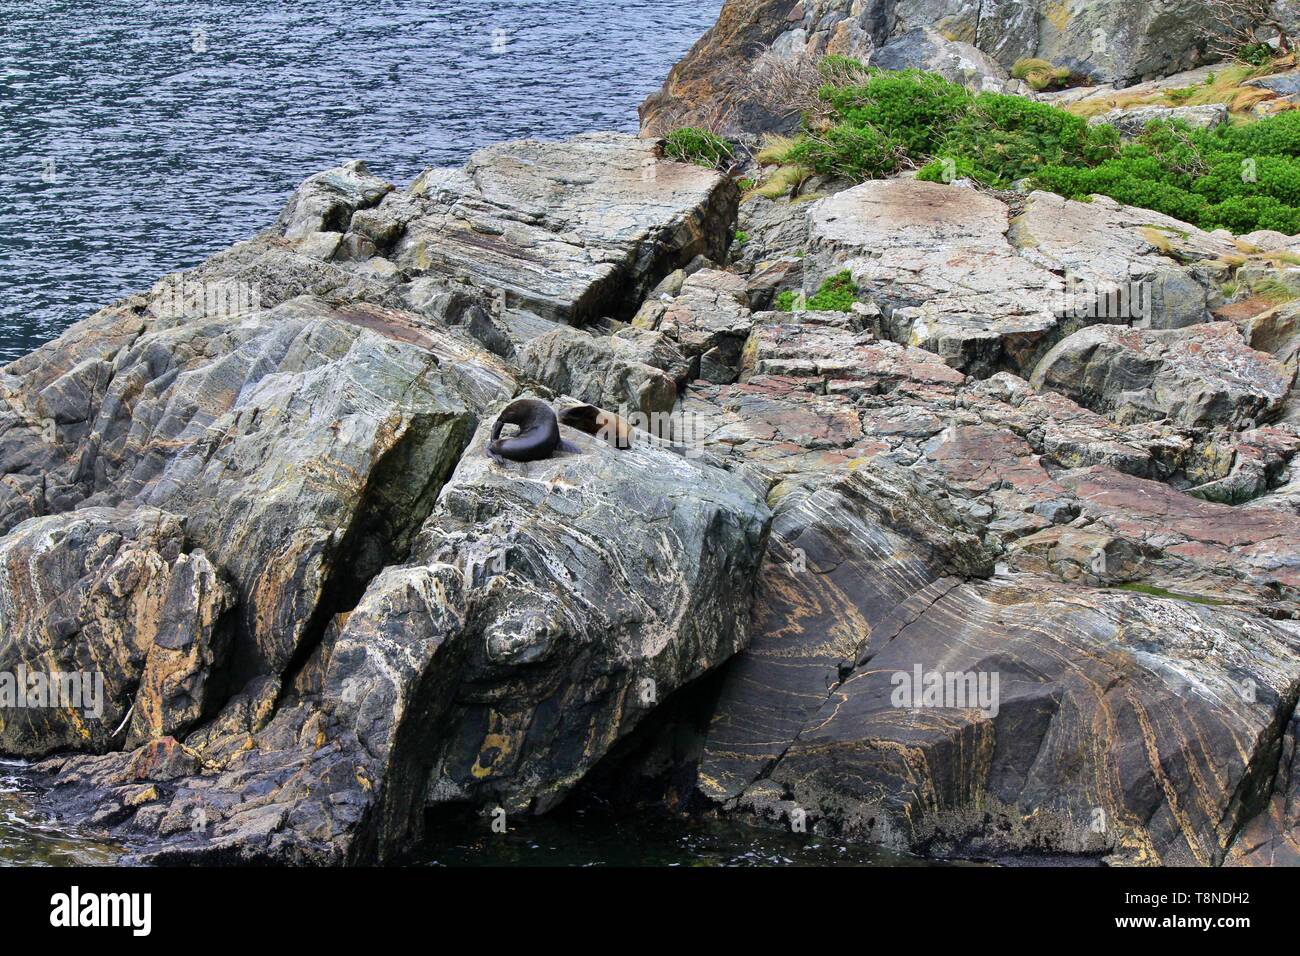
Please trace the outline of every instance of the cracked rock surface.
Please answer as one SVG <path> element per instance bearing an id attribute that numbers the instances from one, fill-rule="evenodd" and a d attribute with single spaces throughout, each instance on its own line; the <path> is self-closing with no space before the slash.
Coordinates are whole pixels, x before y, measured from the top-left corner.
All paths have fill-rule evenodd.
<path id="1" fill-rule="evenodd" d="M 1300 484 L 1294 308 L 1225 309 L 1219 287 L 1249 256 L 1234 239 L 1113 203 L 990 193 L 899 178 L 828 190 L 816 201 L 745 200 L 724 174 L 666 160 L 655 140 L 597 133 L 562 143 L 504 143 L 398 189 L 354 162 L 309 178 L 270 229 L 97 314 L 0 372 L 0 670 L 93 671 L 103 676 L 103 713 L 0 706 L 0 754 L 31 757 L 50 810 L 124 842 L 135 861 L 349 863 L 400 860 L 420 839 L 426 810 L 545 814 L 601 776 L 655 778 L 666 764 L 637 757 L 642 736 L 692 737 L 669 761 L 673 794 L 657 807 L 783 824 L 799 810 L 819 833 L 937 857 L 1071 854 L 1122 864 L 1279 864 L 1296 860 L 1295 708 L 1300 692 Z M 542 462 L 498 462 L 485 453 L 495 416 L 520 397 L 671 417 L 682 427 L 617 443 L 564 426 L 560 451 Z M 859 291 L 847 312 L 773 311 L 774 305 L 847 269 Z M 806 3 L 773 37 L 813 25 L 817 44 L 855 36 L 856 15 L 817 20 Z M 1112 291 L 1137 287 L 1140 309 L 1107 313 Z M 681 706 L 704 713 L 693 736 L 672 721 Z M 898 688 L 938 673 L 938 697 Z M 177 285 L 242 294 L 177 296 Z"/>

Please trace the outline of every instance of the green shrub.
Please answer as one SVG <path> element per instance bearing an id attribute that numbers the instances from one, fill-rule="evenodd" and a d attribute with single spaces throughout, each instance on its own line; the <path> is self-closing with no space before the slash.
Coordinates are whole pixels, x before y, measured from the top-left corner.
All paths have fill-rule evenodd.
<path id="1" fill-rule="evenodd" d="M 1265 228 L 1300 234 L 1300 111 L 1291 111 L 1244 125 L 1194 131 L 1181 122 L 1152 122 L 1135 142 L 1122 144 L 1117 131 L 1108 125 L 1089 126 L 1086 119 L 1051 105 L 1016 96 L 987 93 L 975 94 L 938 76 L 914 70 L 893 72 L 861 67 L 861 82 L 825 85 L 820 94 L 830 107 L 830 123 L 808 129 L 792 144 L 781 143 L 781 160 L 798 168 L 860 181 L 918 167 L 920 180 L 939 182 L 965 177 L 994 188 L 1007 188 L 1019 181 L 1078 200 L 1100 193 L 1126 204 L 1153 209 L 1205 228 L 1227 228 L 1239 233 Z M 839 76 L 862 65 L 834 62 L 827 66 Z M 1203 88 L 1188 87 L 1189 102 L 1205 95 Z M 1223 73 L 1248 71 L 1249 67 L 1232 67 Z M 1043 65 L 1026 64 L 1023 73 Z"/>
<path id="2" fill-rule="evenodd" d="M 742 246 L 749 242 L 749 238 L 748 233 L 742 230 L 737 230 L 734 236 L 734 240 L 735 244 Z"/>
<path id="3" fill-rule="evenodd" d="M 849 312 L 857 299 L 858 289 L 849 271 L 845 270 L 826 279 L 815 294 L 802 304 L 801 310 Z M 800 294 L 793 290 L 785 290 L 776 296 L 775 307 L 776 311 L 791 312 L 800 304 Z"/>
<path id="4" fill-rule="evenodd" d="M 1261 43 L 1246 44 L 1238 53 L 1238 58 L 1255 66 L 1261 66 L 1269 62 L 1274 56 L 1272 47 L 1267 43 Z"/>
<path id="5" fill-rule="evenodd" d="M 665 138 L 664 151 L 669 158 L 709 168 L 719 168 L 733 156 L 733 149 L 727 141 L 705 130 L 692 127 L 683 127 L 672 132 Z"/>
<path id="6" fill-rule="evenodd" d="M 1110 126 L 1089 127 L 1086 120 L 1046 104 L 1015 96 L 985 93 L 976 97 L 970 107 L 952 126 L 940 143 L 938 153 L 964 162 L 966 174 L 990 186 L 1004 187 L 1048 165 L 1084 165 L 1118 152 L 1118 133 Z"/>
<path id="7" fill-rule="evenodd" d="M 800 294 L 793 290 L 784 290 L 777 295 L 774 304 L 775 311 L 788 312 L 793 312 Z"/>
<path id="8" fill-rule="evenodd" d="M 858 289 L 849 271 L 845 270 L 826 279 L 815 295 L 807 300 L 807 308 L 812 311 L 828 311 L 849 312 L 857 299 Z"/>
<path id="9" fill-rule="evenodd" d="M 844 123 L 832 127 L 823 134 L 808 134 L 786 154 L 790 162 L 809 168 L 823 175 L 841 176 L 860 181 L 885 176 L 897 171 L 907 153 L 902 144 L 870 126 L 857 126 Z"/>
<path id="10" fill-rule="evenodd" d="M 912 157 L 932 154 L 950 126 L 969 109 L 973 95 L 963 87 L 937 75 L 915 70 L 894 72 L 876 71 L 861 85 L 823 89 L 822 96 L 830 103 L 842 125 L 859 129 L 872 128 L 883 138 L 900 144 Z"/>

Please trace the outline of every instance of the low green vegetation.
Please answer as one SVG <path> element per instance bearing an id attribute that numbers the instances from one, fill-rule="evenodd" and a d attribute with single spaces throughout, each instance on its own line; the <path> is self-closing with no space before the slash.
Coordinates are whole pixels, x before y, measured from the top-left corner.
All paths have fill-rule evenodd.
<path id="1" fill-rule="evenodd" d="M 849 312 L 857 299 L 858 289 L 849 271 L 845 270 L 832 276 L 825 280 L 815 295 L 800 304 L 800 294 L 792 290 L 785 290 L 776 297 L 775 304 L 776 310 L 785 312 L 802 311 L 826 311 Z"/>
<path id="2" fill-rule="evenodd" d="M 937 75 L 911 70 L 892 72 L 863 67 L 852 84 L 824 86 L 820 95 L 832 106 L 830 125 L 806 129 L 796 140 L 769 145 L 759 158 L 784 170 L 799 169 L 861 181 L 919 167 L 918 178 L 937 182 L 967 177 L 987 187 L 1004 189 L 1019 181 L 1075 199 L 1101 193 L 1126 204 L 1153 209 L 1207 229 L 1226 228 L 1238 234 L 1268 228 L 1288 234 L 1300 233 L 1300 112 L 1290 111 L 1247 124 L 1196 131 L 1181 123 L 1155 122 L 1133 143 L 1121 143 L 1118 132 L 1108 125 L 1089 126 L 1085 117 L 1019 96 L 972 92 Z"/>
<path id="3" fill-rule="evenodd" d="M 1058 67 L 1046 60 L 1032 58 L 1018 60 L 1011 69 L 1011 76 L 1016 79 L 1023 80 L 1034 90 L 1041 91 L 1062 87 L 1069 81 L 1071 74 L 1068 68 Z"/>
<path id="4" fill-rule="evenodd" d="M 748 233 L 742 230 L 737 230 L 734 236 L 734 243 L 739 246 L 743 246 L 749 241 L 749 237 Z"/>
<path id="5" fill-rule="evenodd" d="M 693 127 L 683 127 L 672 132 L 665 138 L 664 151 L 668 157 L 679 161 L 716 169 L 726 164 L 733 157 L 733 149 L 727 141 L 708 131 Z"/>
<path id="6" fill-rule="evenodd" d="M 1116 589 L 1158 597 L 1211 606 L 1225 606 L 1228 602 L 1171 591 L 1151 585 L 1132 582 L 1114 585 Z"/>

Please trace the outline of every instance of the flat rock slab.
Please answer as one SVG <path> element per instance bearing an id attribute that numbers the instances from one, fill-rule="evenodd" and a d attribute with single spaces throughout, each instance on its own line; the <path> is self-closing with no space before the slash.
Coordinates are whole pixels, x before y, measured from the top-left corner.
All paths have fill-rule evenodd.
<path id="1" fill-rule="evenodd" d="M 884 313 L 883 323 L 891 339 L 927 349 L 961 370 L 985 375 L 1007 366 L 1024 367 L 1055 329 L 1064 301 L 1062 278 L 1022 258 L 1008 240 L 1009 218 L 1006 206 L 997 199 L 971 189 L 911 180 L 871 181 L 816 202 L 809 213 L 809 263 L 805 261 L 805 292 L 815 292 L 820 282 L 841 270 L 849 270 L 858 286 Z"/>
<path id="2" fill-rule="evenodd" d="M 665 160 L 654 141 L 616 134 L 587 134 L 563 143 L 515 142 L 475 152 L 462 175 L 423 178 L 412 185 L 411 193 L 385 199 L 374 216 L 399 232 L 392 257 L 403 270 L 464 281 L 502 302 L 503 308 L 520 308 L 553 321 L 575 321 L 631 311 L 662 277 L 700 254 L 721 259 L 738 198 L 734 185 L 714 171 Z"/>
<path id="3" fill-rule="evenodd" d="M 1031 192 L 1010 230 L 1010 238 L 1025 258 L 1066 277 L 1065 330 L 1102 321 L 1161 329 L 1174 328 L 1211 321 L 1210 311 L 1222 300 L 1217 287 L 1231 275 L 1225 260 L 1242 253 L 1232 240 L 1151 210 L 1125 206 L 1105 196 L 1095 196 L 1088 202 L 1071 201 L 1050 192 Z"/>

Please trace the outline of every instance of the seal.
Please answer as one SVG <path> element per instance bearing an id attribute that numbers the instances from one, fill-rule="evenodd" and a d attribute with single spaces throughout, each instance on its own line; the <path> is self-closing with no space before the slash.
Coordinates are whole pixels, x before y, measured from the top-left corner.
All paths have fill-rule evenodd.
<path id="1" fill-rule="evenodd" d="M 509 404 L 499 415 L 493 427 L 487 451 L 490 456 L 499 461 L 505 459 L 517 462 L 532 462 L 550 458 L 561 444 L 556 414 L 547 403 L 533 399 L 520 399 Z M 515 424 L 520 429 L 518 434 L 504 439 L 500 437 L 505 424 Z"/>
<path id="2" fill-rule="evenodd" d="M 559 420 L 562 424 L 603 439 L 623 451 L 632 447 L 632 427 L 626 420 L 615 414 L 588 404 L 567 407 L 560 413 Z"/>

